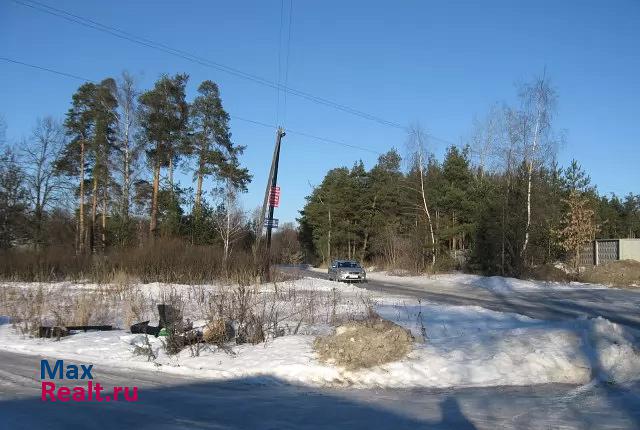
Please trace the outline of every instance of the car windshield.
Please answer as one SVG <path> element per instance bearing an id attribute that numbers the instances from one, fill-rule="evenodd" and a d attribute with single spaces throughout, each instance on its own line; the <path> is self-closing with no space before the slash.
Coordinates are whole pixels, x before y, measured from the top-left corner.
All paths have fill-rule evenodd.
<path id="1" fill-rule="evenodd" d="M 338 264 L 337 266 L 341 268 L 360 268 L 360 266 L 358 263 L 354 262 L 338 262 Z"/>

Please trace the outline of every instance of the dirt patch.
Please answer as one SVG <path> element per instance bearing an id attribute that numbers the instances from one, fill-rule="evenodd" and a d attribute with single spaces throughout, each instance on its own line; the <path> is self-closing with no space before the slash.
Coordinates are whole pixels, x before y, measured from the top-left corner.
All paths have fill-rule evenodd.
<path id="1" fill-rule="evenodd" d="M 350 370 L 362 368 L 368 368 L 404 358 L 411 350 L 414 339 L 410 332 L 397 324 L 379 317 L 372 317 L 365 320 L 350 322 L 336 328 L 336 332 L 332 335 L 318 337 L 314 343 L 314 349 L 318 354 L 321 361 L 343 367 Z"/>
<path id="2" fill-rule="evenodd" d="M 570 282 L 575 280 L 571 274 L 551 264 L 546 264 L 538 266 L 526 268 L 521 278 L 552 282 Z"/>
<path id="3" fill-rule="evenodd" d="M 640 287 L 640 262 L 632 260 L 622 260 L 608 263 L 604 265 L 588 268 L 580 275 L 580 280 L 584 282 L 605 284 L 620 287 Z"/>

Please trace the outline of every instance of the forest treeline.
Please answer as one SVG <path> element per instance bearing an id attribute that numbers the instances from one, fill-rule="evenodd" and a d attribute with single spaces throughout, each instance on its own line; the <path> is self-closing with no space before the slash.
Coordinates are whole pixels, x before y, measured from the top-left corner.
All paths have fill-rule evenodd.
<path id="1" fill-rule="evenodd" d="M 463 268 L 482 273 L 520 276 L 527 268 L 563 260 L 577 267 L 581 247 L 592 238 L 640 238 L 640 195 L 629 194 L 623 197 L 600 195 L 576 160 L 564 167 L 559 166 L 555 154 L 562 137 L 552 128 L 557 95 L 547 80 L 541 78 L 520 87 L 517 106 L 497 105 L 492 107 L 484 119 L 474 124 L 472 136 L 466 144 L 448 147 L 442 161 L 432 155 L 429 135 L 419 126 L 414 126 L 409 133 L 404 157 L 395 149 L 379 156 L 377 164 L 367 171 L 361 161 L 350 168 L 343 167 L 330 170 L 309 197 L 300 217 L 300 240 L 309 259 L 324 263 L 335 258 L 354 258 L 375 263 L 378 267 L 400 268 L 416 272 L 449 270 L 453 268 Z"/>
<path id="2" fill-rule="evenodd" d="M 86 82 L 69 99 L 69 108 L 63 120 L 48 117 L 37 120 L 30 135 L 17 144 L 8 142 L 2 127 L 2 153 L 0 157 L 0 252 L 4 252 L 4 274 L 13 273 L 10 265 L 21 265 L 31 254 L 38 267 L 35 271 L 46 278 L 46 271 L 65 272 L 61 267 L 70 265 L 62 258 L 75 259 L 80 270 L 123 259 L 115 257 L 116 251 L 144 247 L 156 254 L 176 252 L 210 254 L 187 246 L 211 246 L 219 251 L 220 267 L 230 266 L 227 262 L 234 250 L 257 257 L 256 238 L 261 232 L 262 222 L 244 212 L 238 203 L 238 194 L 245 191 L 252 175 L 238 161 L 245 147 L 233 141 L 227 113 L 223 106 L 218 85 L 208 80 L 198 84 L 196 97 L 188 101 L 185 89 L 189 78 L 186 74 L 162 75 L 151 88 L 140 91 L 131 75 L 124 73 L 117 79 L 108 78 L 98 83 Z M 192 176 L 192 185 L 184 187 L 176 179 L 177 171 Z M 196 267 L 187 270 L 206 270 Z"/>
<path id="3" fill-rule="evenodd" d="M 234 142 L 218 86 L 213 81 L 203 81 L 190 101 L 186 96 L 187 74 L 162 75 L 151 88 L 140 90 L 129 73 L 114 79 L 83 83 L 69 98 L 69 110 L 61 121 L 48 117 L 36 120 L 31 135 L 18 142 L 7 142 L 0 125 L 0 276 L 27 279 L 52 279 L 87 276 L 106 280 L 120 270 L 150 280 L 190 282 L 210 280 L 238 269 L 253 280 L 264 268 L 258 239 L 263 232 L 259 209 L 249 214 L 238 204 L 238 195 L 246 190 L 252 174 L 238 161 L 245 147 Z M 402 149 L 381 154 L 376 165 L 367 170 L 362 162 L 329 171 L 307 199 L 296 228 L 288 223 L 274 237 L 273 260 L 286 263 L 325 263 L 334 258 L 354 258 L 392 268 L 402 268 L 417 272 L 446 270 L 459 267 L 490 274 L 520 275 L 526 268 L 565 259 L 577 266 L 581 245 L 595 237 L 640 237 L 640 196 L 632 194 L 622 197 L 601 195 L 576 161 L 562 168 L 554 156 L 563 137 L 553 126 L 557 95 L 547 80 L 542 77 L 520 87 L 516 105 L 494 105 L 483 119 L 476 122 L 467 143 L 449 146 L 442 161 L 435 158 L 429 134 L 418 125 L 412 126 Z M 192 176 L 190 185 L 176 179 L 178 172 Z"/>

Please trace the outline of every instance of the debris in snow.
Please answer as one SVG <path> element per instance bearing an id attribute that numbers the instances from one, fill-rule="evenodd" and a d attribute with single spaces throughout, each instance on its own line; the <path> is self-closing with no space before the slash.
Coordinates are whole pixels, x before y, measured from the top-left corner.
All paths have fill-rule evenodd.
<path id="1" fill-rule="evenodd" d="M 339 326 L 333 335 L 318 337 L 314 343 L 314 348 L 322 361 L 349 369 L 367 368 L 402 359 L 411 351 L 414 339 L 410 331 L 392 322 L 376 316 L 365 320 L 352 322 Z"/>
<path id="2" fill-rule="evenodd" d="M 160 327 L 153 326 L 149 326 L 149 321 L 142 322 L 136 323 L 130 326 L 130 332 L 133 334 L 149 334 L 157 337 L 160 331 Z"/>
<path id="3" fill-rule="evenodd" d="M 69 331 L 66 327 L 56 326 L 50 327 L 40 326 L 38 332 L 38 337 L 43 338 L 60 338 L 69 335 Z"/>
<path id="4" fill-rule="evenodd" d="M 234 339 L 236 334 L 232 323 L 219 318 L 208 323 L 203 329 L 203 341 L 217 345 L 222 345 Z"/>

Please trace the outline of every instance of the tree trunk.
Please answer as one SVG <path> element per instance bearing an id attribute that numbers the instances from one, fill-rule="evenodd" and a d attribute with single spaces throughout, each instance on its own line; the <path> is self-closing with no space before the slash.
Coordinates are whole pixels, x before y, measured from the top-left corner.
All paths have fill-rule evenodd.
<path id="1" fill-rule="evenodd" d="M 378 195 L 377 193 L 376 193 L 373 200 L 372 207 L 372 211 L 371 218 L 369 223 L 369 227 L 365 232 L 363 241 L 363 245 L 361 249 L 361 259 L 360 257 L 361 262 L 363 262 L 366 255 L 366 251 L 368 243 L 370 227 L 374 216 L 377 201 Z"/>
<path id="2" fill-rule="evenodd" d="M 79 189 L 79 212 L 78 221 L 79 225 L 78 238 L 78 244 L 79 252 L 82 253 L 85 251 L 85 239 L 84 231 L 85 233 L 84 206 L 84 198 L 85 194 L 84 187 L 85 157 L 85 145 L 84 140 L 81 140 L 80 147 L 80 169 L 79 180 L 80 184 Z"/>
<path id="3" fill-rule="evenodd" d="M 540 106 L 538 106 L 538 110 L 535 127 L 533 140 L 527 166 L 528 179 L 527 184 L 527 221 L 525 231 L 525 240 L 522 249 L 523 259 L 526 253 L 529 240 L 531 220 L 531 200 L 532 178 L 534 158 L 538 143 L 540 124 L 542 110 Z"/>
<path id="4" fill-rule="evenodd" d="M 95 253 L 96 249 L 95 248 L 95 231 L 97 211 L 97 176 L 94 174 L 92 190 L 92 205 L 91 212 L 90 235 L 90 245 L 91 253 Z"/>
<path id="5" fill-rule="evenodd" d="M 174 187 L 173 172 L 174 168 L 173 163 L 173 156 L 169 156 L 168 176 L 168 180 L 170 188 L 170 192 L 173 194 Z"/>
<path id="6" fill-rule="evenodd" d="M 327 264 L 330 265 L 331 263 L 331 210 L 329 206 L 328 214 L 329 228 L 328 232 L 327 251 Z"/>
<path id="7" fill-rule="evenodd" d="M 201 166 L 197 173 L 197 186 L 195 199 L 194 210 L 197 219 L 200 217 L 201 209 L 202 183 L 203 185 L 203 169 L 202 165 L 203 163 L 201 160 L 200 164 Z"/>
<path id="8" fill-rule="evenodd" d="M 227 203 L 226 224 L 226 228 L 224 238 L 224 248 L 223 261 L 223 265 L 226 269 L 227 260 L 228 258 L 229 248 L 231 229 L 231 209 L 229 206 L 230 202 L 228 200 Z"/>
<path id="9" fill-rule="evenodd" d="M 433 270 L 436 260 L 436 248 L 435 237 L 431 218 L 426 199 L 424 184 L 424 180 L 422 159 L 422 155 L 420 150 L 419 159 L 419 168 L 421 188 L 421 192 L 423 207 L 427 216 L 430 233 L 432 244 L 432 259 L 431 266 Z"/>
<path id="10" fill-rule="evenodd" d="M 107 202 L 107 192 L 106 185 L 103 189 L 102 201 L 101 228 L 101 244 L 102 252 L 106 251 L 106 224 Z"/>
<path id="11" fill-rule="evenodd" d="M 131 157 L 129 145 L 128 126 L 126 133 L 125 131 L 124 148 L 123 190 L 122 203 L 122 215 L 124 220 L 128 221 L 129 216 L 130 194 L 131 179 L 130 176 L 130 157 Z"/>
<path id="12" fill-rule="evenodd" d="M 157 222 L 158 200 L 159 185 L 160 173 L 160 161 L 156 160 L 154 167 L 153 178 L 153 182 L 152 201 L 150 219 L 150 234 L 152 238 L 157 236 Z"/>

